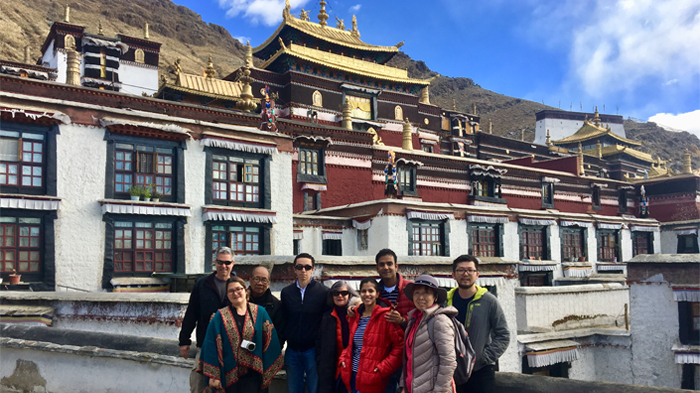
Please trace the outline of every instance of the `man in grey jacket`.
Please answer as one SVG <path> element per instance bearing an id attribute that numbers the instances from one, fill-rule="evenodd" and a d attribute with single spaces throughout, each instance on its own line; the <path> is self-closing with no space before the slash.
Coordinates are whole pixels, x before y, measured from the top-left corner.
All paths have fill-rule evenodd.
<path id="1" fill-rule="evenodd" d="M 447 304 L 455 307 L 458 311 L 457 319 L 463 322 L 468 333 L 472 345 L 476 353 L 476 360 L 473 372 L 468 382 L 457 387 L 457 393 L 494 393 L 494 379 L 495 365 L 498 359 L 505 351 L 509 344 L 510 336 L 504 314 L 496 297 L 489 293 L 487 289 L 476 285 L 476 281 L 479 276 L 478 268 L 479 262 L 477 258 L 471 255 L 461 255 L 453 261 L 453 276 L 459 286 L 449 291 L 447 295 Z"/>

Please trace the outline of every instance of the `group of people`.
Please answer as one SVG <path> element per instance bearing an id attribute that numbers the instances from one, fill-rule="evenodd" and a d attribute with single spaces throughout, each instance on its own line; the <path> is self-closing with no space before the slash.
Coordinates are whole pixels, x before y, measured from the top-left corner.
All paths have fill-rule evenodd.
<path id="1" fill-rule="evenodd" d="M 190 379 L 191 392 L 265 392 L 276 374 L 285 367 L 289 393 L 376 393 L 440 393 L 493 392 L 495 364 L 508 346 L 510 339 L 504 314 L 495 296 L 476 284 L 480 260 L 470 255 L 461 255 L 453 261 L 452 272 L 458 286 L 448 291 L 440 287 L 436 279 L 429 275 L 420 275 L 414 282 L 404 279 L 398 272 L 397 256 L 391 249 L 382 249 L 375 258 L 379 281 L 369 277 L 360 282 L 359 293 L 343 280 L 337 281 L 329 288 L 312 279 L 315 263 L 314 257 L 303 252 L 294 258 L 295 282 L 283 288 L 279 300 L 270 291 L 270 272 L 262 265 L 253 270 L 247 287 L 244 280 L 232 274 L 234 256 L 230 248 L 224 247 L 216 252 L 216 272 L 197 281 L 192 291 L 179 338 L 181 355 L 186 358 L 190 355 L 191 335 L 196 327 L 196 345 L 200 347 Z M 453 318 L 463 324 L 475 353 L 475 362 L 472 374 L 466 383 L 455 385 L 453 377 L 458 363 Z"/>

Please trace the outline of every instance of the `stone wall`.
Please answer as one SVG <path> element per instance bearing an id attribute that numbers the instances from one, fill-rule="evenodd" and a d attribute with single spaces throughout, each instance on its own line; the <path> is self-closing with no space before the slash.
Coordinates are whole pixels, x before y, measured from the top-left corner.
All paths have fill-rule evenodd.
<path id="1" fill-rule="evenodd" d="M 592 381 L 580 381 L 568 379 L 509 373 L 496 373 L 496 382 L 495 391 L 499 393 L 552 393 L 556 392 L 577 393 L 675 393 L 687 392 L 687 390 L 641 386 L 606 382 Z"/>

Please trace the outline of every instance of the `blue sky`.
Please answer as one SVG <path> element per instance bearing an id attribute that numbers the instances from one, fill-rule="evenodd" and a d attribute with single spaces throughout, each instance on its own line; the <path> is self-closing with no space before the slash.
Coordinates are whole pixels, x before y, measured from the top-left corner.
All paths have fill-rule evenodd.
<path id="1" fill-rule="evenodd" d="M 335 17 L 343 19 L 348 27 L 353 14 L 357 15 L 359 30 L 365 42 L 380 45 L 392 45 L 405 40 L 402 50 L 414 59 L 424 61 L 432 70 L 451 77 L 469 77 L 482 87 L 506 95 L 531 100 L 566 109 L 590 111 L 596 105 L 604 112 L 645 120 L 650 119 L 663 125 L 700 134 L 700 0 L 470 0 L 396 1 L 328 0 L 327 11 L 330 15 L 329 24 L 335 26 Z M 233 36 L 257 46 L 272 34 L 281 21 L 284 0 L 173 0 L 201 14 L 204 21 L 224 26 Z M 292 12 L 298 16 L 300 9 L 311 10 L 311 20 L 315 22 L 320 6 L 316 0 L 291 0 Z"/>

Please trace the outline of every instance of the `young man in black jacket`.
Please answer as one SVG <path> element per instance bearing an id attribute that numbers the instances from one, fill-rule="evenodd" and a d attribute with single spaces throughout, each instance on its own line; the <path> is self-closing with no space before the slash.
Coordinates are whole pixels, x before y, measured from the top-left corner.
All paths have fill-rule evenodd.
<path id="1" fill-rule="evenodd" d="M 283 313 L 286 325 L 284 331 L 284 335 L 287 341 L 287 348 L 285 352 L 285 366 L 287 374 L 288 393 L 303 393 L 305 384 L 308 393 L 317 393 L 318 387 L 318 376 L 316 366 L 315 341 L 324 312 L 330 307 L 326 304 L 328 289 L 324 285 L 311 279 L 315 264 L 315 260 L 311 255 L 303 253 L 296 256 L 294 266 L 297 279 L 294 283 L 284 288 L 281 293 L 281 298 Z"/>
<path id="2" fill-rule="evenodd" d="M 191 335 L 196 326 L 196 345 L 200 348 L 204 340 L 210 319 L 215 312 L 226 305 L 227 300 L 226 293 L 226 282 L 230 277 L 234 263 L 232 250 L 226 246 L 217 251 L 215 262 L 217 267 L 215 272 L 198 280 L 193 288 L 185 315 L 183 319 L 181 331 L 179 337 L 180 353 L 183 358 L 187 359 L 190 351 Z M 190 392 L 195 393 L 200 393 L 205 389 L 203 376 L 192 369 L 190 377 Z M 199 351 L 195 360 L 195 369 L 199 358 Z"/>

